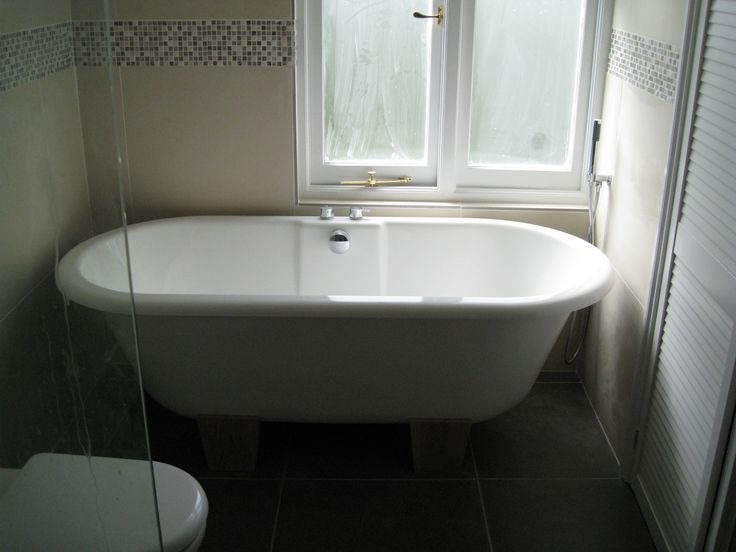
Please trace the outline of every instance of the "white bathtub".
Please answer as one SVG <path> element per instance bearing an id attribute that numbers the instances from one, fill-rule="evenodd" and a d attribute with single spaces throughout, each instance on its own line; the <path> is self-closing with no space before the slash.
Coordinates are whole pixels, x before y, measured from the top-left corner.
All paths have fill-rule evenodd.
<path id="1" fill-rule="evenodd" d="M 260 420 L 310 422 L 404 422 L 416 419 L 486 420 L 518 403 L 530 389 L 570 312 L 598 302 L 612 285 L 610 262 L 598 249 L 568 234 L 532 225 L 491 220 L 428 218 L 369 218 L 355 222 L 341 217 L 326 221 L 313 217 L 222 217 L 164 219 L 129 227 L 131 265 L 144 386 L 159 403 L 185 416 L 251 416 Z M 58 266 L 57 284 L 69 300 L 106 312 L 129 358 L 134 357 L 122 230 L 92 238 L 69 252 Z M 345 254 L 332 253 L 327 242 L 336 228 L 348 232 L 351 246 Z"/>

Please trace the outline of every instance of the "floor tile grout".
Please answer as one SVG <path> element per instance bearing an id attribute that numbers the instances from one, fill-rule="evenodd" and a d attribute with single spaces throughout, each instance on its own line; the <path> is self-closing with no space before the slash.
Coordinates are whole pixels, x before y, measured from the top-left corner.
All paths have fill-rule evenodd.
<path id="1" fill-rule="evenodd" d="M 585 385 L 581 382 L 581 386 L 585 397 L 593 413 L 602 434 L 605 440 L 617 466 L 617 471 L 621 474 L 622 465 L 615 451 L 607 433 L 589 395 Z"/>
<path id="2" fill-rule="evenodd" d="M 622 479 L 619 477 L 487 477 L 483 476 L 478 478 L 482 481 L 572 481 L 618 481 Z"/>
<path id="3" fill-rule="evenodd" d="M 271 538 L 269 549 L 269 552 L 273 552 L 276 540 L 279 518 L 282 501 L 283 493 L 284 488 L 286 480 L 282 479 L 279 486 L 278 496 L 276 509 L 274 517 Z"/>
<path id="4" fill-rule="evenodd" d="M 284 487 L 285 487 L 289 456 L 289 448 L 287 448 L 284 454 L 283 464 L 282 469 L 279 487 L 276 510 L 274 516 L 269 552 L 273 552 L 275 545 L 277 533 L 279 518 L 283 495 Z"/>
<path id="5" fill-rule="evenodd" d="M 281 481 L 285 478 L 281 477 L 269 477 L 235 476 L 219 475 L 213 476 L 207 475 L 203 476 L 199 476 L 192 474 L 190 474 L 198 480 L 226 480 L 237 481 Z M 181 468 L 185 471 L 187 469 Z"/>
<path id="6" fill-rule="evenodd" d="M 481 475 L 469 477 L 355 477 L 254 477 L 222 476 L 193 476 L 198 480 L 221 480 L 244 481 L 274 481 L 297 482 L 320 481 L 368 482 L 372 481 L 381 482 L 453 482 L 465 482 L 478 480 L 483 481 L 583 481 L 606 480 L 621 480 L 619 476 L 569 477 L 504 477 L 482 476 Z"/>
<path id="7" fill-rule="evenodd" d="M 475 476 L 476 485 L 478 492 L 485 531 L 489 548 L 489 552 L 493 552 L 493 547 L 490 532 L 482 488 L 480 481 L 478 469 L 473 447 L 472 440 L 469 440 L 469 445 Z"/>

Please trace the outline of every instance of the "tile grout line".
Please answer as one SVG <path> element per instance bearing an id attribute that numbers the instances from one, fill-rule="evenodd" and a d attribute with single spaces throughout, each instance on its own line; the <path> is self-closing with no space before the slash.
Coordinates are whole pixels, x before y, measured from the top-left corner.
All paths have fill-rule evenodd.
<path id="1" fill-rule="evenodd" d="M 299 482 L 306 481 L 363 481 L 390 482 L 394 481 L 405 482 L 473 481 L 477 479 L 484 481 L 576 481 L 599 480 L 620 480 L 618 476 L 592 476 L 570 477 L 497 477 L 489 476 L 455 477 L 286 477 L 280 476 L 276 477 L 212 475 L 193 475 L 197 480 L 227 480 L 250 481 L 295 481 Z"/>
<path id="2" fill-rule="evenodd" d="M 487 515 L 484 502 L 484 498 L 482 489 L 473 445 L 472 438 L 469 438 L 470 451 L 475 475 L 475 479 L 478 492 L 486 535 L 489 548 L 489 552 L 493 552 L 493 548 L 488 521 Z"/>
<path id="3" fill-rule="evenodd" d="M 357 481 L 368 482 L 372 481 L 379 482 L 390 482 L 394 481 L 401 482 L 428 482 L 451 481 L 472 481 L 476 478 L 474 477 L 286 477 L 286 481 Z"/>
<path id="4" fill-rule="evenodd" d="M 276 539 L 278 524 L 284 489 L 287 478 L 286 477 L 289 458 L 290 446 L 284 454 L 284 459 L 280 481 L 277 503 L 274 518 L 271 539 L 269 548 L 269 552 L 273 552 L 274 550 Z"/>
<path id="5" fill-rule="evenodd" d="M 619 481 L 620 477 L 607 477 L 601 476 L 599 477 L 480 477 L 479 480 L 484 481 L 506 481 L 523 482 L 546 481 L 567 481 L 572 482 L 595 481 Z"/>
<path id="6" fill-rule="evenodd" d="M 608 446 L 609 450 L 613 457 L 617 467 L 617 471 L 619 475 L 618 479 L 621 479 L 621 472 L 622 464 L 604 427 L 599 415 L 591 399 L 585 384 L 581 380 L 581 386 L 584 394 L 597 422 L 599 428 Z"/>

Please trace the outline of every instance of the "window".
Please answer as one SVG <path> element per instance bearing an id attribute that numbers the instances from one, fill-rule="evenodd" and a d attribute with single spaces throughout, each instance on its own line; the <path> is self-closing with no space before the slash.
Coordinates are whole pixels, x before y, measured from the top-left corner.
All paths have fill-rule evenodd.
<path id="1" fill-rule="evenodd" d="M 585 194 L 581 192 L 586 124 L 588 118 L 597 5 L 593 0 L 469 0 L 439 3 L 428 0 L 304 0 L 297 3 L 297 156 L 300 202 L 394 201 L 398 202 L 583 203 Z M 412 14 L 436 15 L 441 8 L 443 19 L 416 17 Z M 370 170 L 379 185 L 366 187 Z"/>

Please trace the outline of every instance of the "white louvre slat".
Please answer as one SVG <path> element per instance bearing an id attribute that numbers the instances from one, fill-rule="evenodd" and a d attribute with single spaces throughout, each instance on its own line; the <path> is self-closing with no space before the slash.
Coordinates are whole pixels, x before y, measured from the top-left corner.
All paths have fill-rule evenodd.
<path id="1" fill-rule="evenodd" d="M 693 147 L 701 144 L 717 157 L 719 164 L 726 163 L 730 165 L 735 164 L 728 157 L 733 154 L 732 147 L 729 147 L 729 144 L 718 140 L 718 134 L 717 129 L 711 128 L 695 127 L 693 134 Z"/>
<path id="2" fill-rule="evenodd" d="M 733 323 L 690 272 L 676 260 L 672 278 L 659 363 L 653 390 L 639 475 L 641 482 L 652 502 L 651 506 L 673 551 L 689 551 L 690 530 L 697 508 L 714 427 L 718 416 L 717 408 L 733 331 Z"/>
<path id="3" fill-rule="evenodd" d="M 716 112 L 721 116 L 726 118 L 732 121 L 736 121 L 736 106 L 730 106 L 713 98 L 706 96 L 699 96 L 698 101 L 698 106 L 704 106 Z"/>
<path id="4" fill-rule="evenodd" d="M 715 0 L 711 8 L 711 20 L 713 20 L 715 14 L 723 13 L 724 14 L 736 14 L 736 3 L 732 0 Z"/>
<path id="5" fill-rule="evenodd" d="M 661 340 L 655 365 L 648 413 L 643 429 L 636 482 L 646 501 L 647 510 L 655 521 L 658 534 L 670 552 L 694 552 L 703 546 L 722 446 L 724 421 L 730 414 L 727 409 L 736 356 L 736 199 L 736 0 L 715 0 L 710 6 L 703 39 L 704 49 L 698 73 L 691 130 L 685 156 L 685 169 L 681 176 L 682 200 L 676 223 L 669 287 L 664 303 Z"/>
<path id="6" fill-rule="evenodd" d="M 712 59 L 705 59 L 703 65 L 704 76 L 707 75 L 713 75 L 727 80 L 733 82 L 733 72 L 730 65 L 721 63 Z"/>
<path id="7" fill-rule="evenodd" d="M 696 175 L 702 180 L 707 181 L 710 187 L 728 202 L 732 204 L 736 203 L 736 192 L 730 184 L 729 174 L 725 167 L 719 166 L 693 148 L 690 158 L 689 172 Z"/>
<path id="8" fill-rule="evenodd" d="M 686 194 L 686 202 L 683 206 L 683 213 L 681 223 L 683 227 L 691 231 L 701 244 L 716 255 L 723 266 L 732 273 L 736 275 L 736 251 L 732 250 L 731 243 L 728 239 L 724 237 L 721 231 L 721 225 L 717 224 L 717 220 L 708 217 L 702 213 L 702 208 L 696 200 Z"/>
<path id="9" fill-rule="evenodd" d="M 723 117 L 717 113 L 708 109 L 707 107 L 701 106 L 698 112 L 698 118 L 706 120 L 708 124 L 728 133 L 732 136 L 736 137 L 736 121 Z M 736 82 L 733 82 L 734 89 L 736 89 Z"/>
<path id="10" fill-rule="evenodd" d="M 719 219 L 720 223 L 725 226 L 724 230 L 730 235 L 736 235 L 736 228 L 733 227 L 734 212 L 736 212 L 736 204 L 733 203 L 736 199 L 736 193 L 732 193 L 728 194 L 728 190 L 719 182 L 714 182 L 714 177 L 706 177 L 699 168 L 691 163 L 691 169 L 688 176 L 689 180 L 692 184 L 687 192 L 697 198 L 702 202 L 708 202 L 708 207 L 714 209 L 713 215 Z"/>
<path id="11" fill-rule="evenodd" d="M 717 8 L 712 11 L 711 16 L 709 20 L 711 26 L 717 26 L 736 27 L 736 14 L 725 12 L 727 11 L 718 10 Z M 733 35 L 729 34 L 728 37 L 736 37 L 736 30 Z"/>

